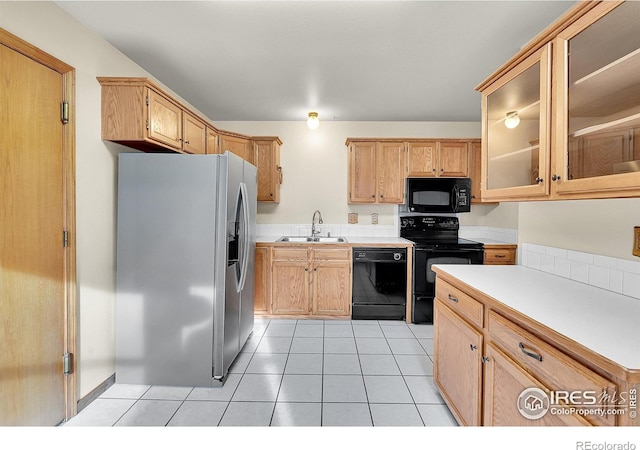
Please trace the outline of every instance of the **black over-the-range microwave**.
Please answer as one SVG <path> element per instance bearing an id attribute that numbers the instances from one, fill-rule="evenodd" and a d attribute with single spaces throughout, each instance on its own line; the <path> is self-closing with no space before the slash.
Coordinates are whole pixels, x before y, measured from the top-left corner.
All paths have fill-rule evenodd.
<path id="1" fill-rule="evenodd" d="M 407 178 L 407 207 L 409 211 L 421 213 L 453 213 L 470 212 L 471 202 L 471 182 L 470 178 Z"/>

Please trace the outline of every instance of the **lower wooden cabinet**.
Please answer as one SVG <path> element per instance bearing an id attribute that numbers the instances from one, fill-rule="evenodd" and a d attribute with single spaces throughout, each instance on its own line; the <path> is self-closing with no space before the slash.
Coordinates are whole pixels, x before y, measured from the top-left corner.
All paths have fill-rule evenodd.
<path id="1" fill-rule="evenodd" d="M 434 380 L 442 395 L 460 424 L 473 426 L 482 424 L 481 408 L 482 378 L 482 366 L 481 362 L 483 346 L 483 335 L 444 305 L 441 300 L 436 298 L 434 308 L 434 323 L 436 324 L 434 338 L 434 352 L 435 356 L 434 373 Z"/>
<path id="2" fill-rule="evenodd" d="M 548 393 L 548 389 L 505 355 L 492 344 L 488 344 L 485 352 L 487 360 L 485 364 L 484 415 L 484 425 L 497 426 L 555 426 L 562 425 L 569 426 L 590 425 L 587 421 L 576 414 L 558 415 L 548 413 L 539 418 L 533 419 L 527 418 L 521 414 L 518 408 L 518 402 L 513 400 L 519 398 L 522 392 L 530 388 L 537 388 Z"/>
<path id="3" fill-rule="evenodd" d="M 254 313 L 259 314 L 306 317 L 310 316 L 321 317 L 351 317 L 351 249 L 347 246 L 323 245 L 296 245 L 286 244 L 281 246 L 257 246 L 256 253 Z M 261 258 L 266 266 L 259 262 Z"/>
<path id="4" fill-rule="evenodd" d="M 484 244 L 484 259 L 483 264 L 488 265 L 511 265 L 516 264 L 516 260 L 517 244 Z"/>
<path id="5" fill-rule="evenodd" d="M 270 311 L 269 297 L 268 293 L 270 288 L 270 277 L 268 277 L 269 257 L 270 248 L 265 246 L 261 246 L 257 243 L 255 250 L 254 281 L 254 313 L 260 315 L 268 314 Z"/>

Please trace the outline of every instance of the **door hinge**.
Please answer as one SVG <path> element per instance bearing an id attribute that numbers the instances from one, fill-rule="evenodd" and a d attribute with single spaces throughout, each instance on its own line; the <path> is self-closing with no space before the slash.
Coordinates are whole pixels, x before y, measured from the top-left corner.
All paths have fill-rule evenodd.
<path id="1" fill-rule="evenodd" d="M 68 231 L 64 230 L 63 233 L 63 247 L 69 247 L 69 235 Z"/>
<path id="2" fill-rule="evenodd" d="M 69 120 L 69 103 L 66 101 L 62 101 L 61 104 L 61 122 L 64 124 L 68 124 Z"/>
<path id="3" fill-rule="evenodd" d="M 149 106 L 150 102 L 148 94 L 146 97 L 146 105 Z"/>
<path id="4" fill-rule="evenodd" d="M 73 373 L 73 354 L 71 353 L 65 353 L 63 356 L 63 374 L 65 375 L 69 375 Z"/>
<path id="5" fill-rule="evenodd" d="M 149 127 L 149 121 L 147 118 L 146 123 L 146 128 L 148 131 Z"/>

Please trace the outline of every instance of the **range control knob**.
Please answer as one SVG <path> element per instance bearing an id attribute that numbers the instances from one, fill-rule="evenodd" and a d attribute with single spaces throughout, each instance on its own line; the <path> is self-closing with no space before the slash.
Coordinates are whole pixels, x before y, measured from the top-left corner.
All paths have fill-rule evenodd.
<path id="1" fill-rule="evenodd" d="M 401 260 L 402 256 L 402 254 L 400 253 L 394 253 L 393 257 L 395 261 L 397 261 Z"/>

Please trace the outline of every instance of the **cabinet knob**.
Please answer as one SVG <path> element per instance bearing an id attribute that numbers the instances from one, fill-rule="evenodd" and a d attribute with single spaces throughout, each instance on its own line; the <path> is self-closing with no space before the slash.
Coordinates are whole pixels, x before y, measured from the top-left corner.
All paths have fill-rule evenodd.
<path id="1" fill-rule="evenodd" d="M 552 176 L 552 180 L 554 181 L 558 181 L 562 178 L 558 175 L 553 174 L 555 175 Z"/>
<path id="2" fill-rule="evenodd" d="M 477 349 L 477 346 L 473 344 L 470 344 L 470 350 L 472 351 Z"/>
<path id="3" fill-rule="evenodd" d="M 539 184 L 543 182 L 543 179 L 539 177 L 538 176 L 535 180 L 537 184 L 538 183 Z"/>
<path id="4" fill-rule="evenodd" d="M 306 271 L 309 271 L 309 268 L 307 267 L 306 266 L 304 270 Z"/>

